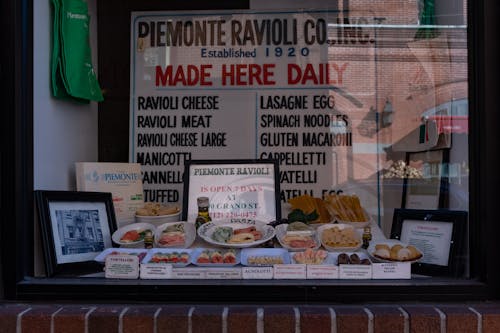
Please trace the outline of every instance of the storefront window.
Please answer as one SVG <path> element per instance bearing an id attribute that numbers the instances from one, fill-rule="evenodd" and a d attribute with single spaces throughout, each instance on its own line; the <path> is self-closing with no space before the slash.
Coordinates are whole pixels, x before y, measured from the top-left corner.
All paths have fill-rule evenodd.
<path id="1" fill-rule="evenodd" d="M 481 239 L 492 222 L 478 222 L 479 184 L 485 184 L 474 164 L 482 155 L 473 149 L 473 143 L 486 142 L 474 126 L 479 94 L 476 59 L 471 61 L 470 15 L 467 1 L 336 1 L 327 5 L 317 1 L 301 9 L 291 1 L 269 4 L 264 1 L 238 2 L 237 6 L 187 4 L 179 8 L 127 1 L 121 11 L 113 12 L 112 4 L 96 1 L 97 15 L 96 34 L 99 81 L 104 91 L 104 101 L 98 104 L 98 162 L 125 162 L 141 164 L 144 201 L 179 207 L 186 223 L 194 223 L 198 213 L 200 196 L 208 197 L 211 222 L 254 219 L 287 234 L 291 222 L 304 222 L 316 237 L 314 249 L 328 252 L 325 270 L 307 265 L 291 273 L 278 269 L 244 276 L 246 246 L 233 246 L 237 269 L 227 272 L 191 273 L 207 269 L 197 261 L 164 278 L 108 279 L 102 271 L 88 275 L 44 276 L 40 251 L 32 261 L 35 267 L 23 267 L 16 276 L 19 296 L 30 298 L 46 294 L 122 298 L 123 291 L 132 286 L 152 299 L 166 295 L 189 299 L 210 284 L 221 289 L 220 299 L 236 300 L 235 291 L 241 289 L 248 299 L 273 299 L 278 291 L 294 300 L 361 299 L 368 295 L 417 295 L 418 300 L 432 298 L 432 293 L 456 295 L 485 295 L 486 268 L 470 257 L 487 254 Z M 260 164 L 272 163 L 278 168 L 276 202 L 260 191 Z M 97 222 L 81 227 L 68 225 L 60 231 L 69 238 L 110 239 Z M 285 248 L 291 263 L 302 263 L 296 247 L 283 241 L 282 235 L 248 247 L 260 250 Z M 202 238 L 212 233 L 204 231 L 193 239 L 188 249 L 198 255 L 210 255 L 202 250 L 217 248 L 217 243 Z M 49 185 L 39 186 L 43 162 L 38 141 L 35 145 L 35 190 L 51 189 Z M 193 180 L 189 165 L 215 165 L 213 170 L 204 167 L 204 184 Z M 22 235 L 35 237 L 34 252 L 43 250 L 37 226 Z M 330 238 L 342 238 L 327 244 L 321 233 L 339 226 Z M 128 227 L 132 221 L 118 216 L 117 227 Z M 340 266 L 349 263 L 371 266 L 342 270 Z M 72 178 L 77 156 L 68 163 L 68 176 Z M 91 293 L 85 296 L 77 286 L 90 285 Z M 245 187 L 231 182 L 247 177 Z M 117 30 L 130 32 L 126 38 L 115 35 Z M 34 131 L 50 132 L 37 122 Z M 196 190 L 186 186 L 188 178 L 190 184 L 201 184 Z M 234 255 L 223 246 L 223 255 Z M 23 248 L 18 256 L 27 258 Z"/>
<path id="2" fill-rule="evenodd" d="M 347 1 L 334 8 L 296 11 L 292 10 L 187 12 L 140 12 L 132 14 L 129 161 L 142 164 L 145 200 L 180 205 L 183 197 L 194 195 L 185 191 L 185 183 L 181 181 L 187 160 L 275 159 L 279 163 L 280 216 L 292 223 L 298 217 L 291 212 L 299 207 L 304 214 L 319 213 L 309 221 L 314 226 L 334 222 L 354 225 L 359 233 L 369 224 L 374 245 L 396 238 L 408 245 L 418 247 L 423 265 L 448 266 L 455 255 L 467 256 L 466 241 L 469 173 L 468 160 L 468 72 L 466 4 L 436 7 L 433 1 L 386 2 L 374 4 Z M 216 219 L 244 216 L 272 220 L 257 208 L 246 208 L 229 203 L 212 205 L 211 212 Z M 209 196 L 234 200 L 234 188 L 214 186 L 220 182 L 208 177 L 203 192 Z M 443 225 L 438 223 L 441 210 L 460 213 L 466 218 Z M 185 216 L 189 221 L 195 218 L 195 200 L 185 201 L 193 205 Z M 356 210 L 365 215 L 353 223 Z M 411 225 L 400 218 L 401 214 L 414 221 Z M 460 252 L 451 251 L 450 243 L 460 247 Z M 467 269 L 461 269 L 460 277 L 468 276 Z M 318 200 L 320 204 L 306 205 L 312 200 Z"/>

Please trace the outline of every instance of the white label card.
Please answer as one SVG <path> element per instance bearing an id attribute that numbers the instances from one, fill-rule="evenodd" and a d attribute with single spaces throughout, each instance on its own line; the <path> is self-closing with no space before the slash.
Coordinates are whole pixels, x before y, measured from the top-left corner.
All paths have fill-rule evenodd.
<path id="1" fill-rule="evenodd" d="M 139 260 L 137 256 L 125 255 L 108 255 L 105 260 L 105 278 L 130 279 L 137 279 L 139 276 Z"/>
<path id="2" fill-rule="evenodd" d="M 339 277 L 339 270 L 338 266 L 332 265 L 307 265 L 307 279 L 338 279 Z"/>
<path id="3" fill-rule="evenodd" d="M 242 279 L 242 274 L 240 266 L 235 268 L 208 268 L 206 271 L 206 278 L 209 279 Z"/>
<path id="4" fill-rule="evenodd" d="M 274 265 L 274 279 L 306 279 L 306 265 L 304 264 L 281 264 L 277 265 Z"/>
<path id="5" fill-rule="evenodd" d="M 272 279 L 274 275 L 273 267 L 269 266 L 265 266 L 267 267 L 243 267 L 242 270 L 242 275 L 243 279 Z"/>
<path id="6" fill-rule="evenodd" d="M 198 268 L 194 268 L 188 267 L 190 268 L 173 268 L 172 273 L 172 278 L 175 279 L 205 279 L 206 277 L 206 270 Z"/>
<path id="7" fill-rule="evenodd" d="M 339 268 L 339 278 L 342 279 L 371 279 L 372 277 L 372 266 L 370 265 L 340 265 Z"/>
<path id="8" fill-rule="evenodd" d="M 140 269 L 140 279 L 168 279 L 172 278 L 172 273 L 173 265 L 169 264 L 147 263 L 149 264 L 141 264 Z"/>
<path id="9" fill-rule="evenodd" d="M 411 263 L 407 262 L 402 262 L 400 263 L 372 263 L 372 273 L 373 271 L 372 278 L 375 279 L 411 279 Z"/>

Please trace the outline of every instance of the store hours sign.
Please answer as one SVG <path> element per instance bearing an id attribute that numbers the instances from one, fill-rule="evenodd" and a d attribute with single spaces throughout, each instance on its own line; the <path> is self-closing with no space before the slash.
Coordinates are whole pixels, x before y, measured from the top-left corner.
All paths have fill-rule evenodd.
<path id="1" fill-rule="evenodd" d="M 130 160 L 142 164 L 145 201 L 182 202 L 182 177 L 185 160 L 230 159 L 277 159 L 280 165 L 281 200 L 306 193 L 319 197 L 334 186 L 335 163 L 333 156 L 352 146 L 349 115 L 338 113 L 335 106 L 339 87 L 343 87 L 349 79 L 349 62 L 328 59 L 334 45 L 339 42 L 329 26 L 333 14 L 326 12 L 305 13 L 205 12 L 181 13 L 137 12 L 132 14 L 131 39 Z M 370 43 L 368 35 L 359 34 L 359 43 Z"/>

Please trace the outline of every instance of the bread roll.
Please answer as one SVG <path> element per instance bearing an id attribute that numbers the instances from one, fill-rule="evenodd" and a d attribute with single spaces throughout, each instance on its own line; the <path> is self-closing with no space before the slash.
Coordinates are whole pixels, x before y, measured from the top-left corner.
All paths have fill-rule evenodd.
<path id="1" fill-rule="evenodd" d="M 406 261 L 411 259 L 411 253 L 409 249 L 404 247 L 403 247 L 399 249 L 397 253 L 397 259 L 402 261 Z"/>
<path id="2" fill-rule="evenodd" d="M 401 248 L 403 248 L 403 246 L 399 244 L 393 245 L 390 251 L 390 258 L 394 260 L 398 260 L 398 253 Z"/>
<path id="3" fill-rule="evenodd" d="M 410 252 L 411 259 L 416 259 L 422 256 L 419 250 L 415 247 L 411 245 L 410 244 L 407 248 Z"/>

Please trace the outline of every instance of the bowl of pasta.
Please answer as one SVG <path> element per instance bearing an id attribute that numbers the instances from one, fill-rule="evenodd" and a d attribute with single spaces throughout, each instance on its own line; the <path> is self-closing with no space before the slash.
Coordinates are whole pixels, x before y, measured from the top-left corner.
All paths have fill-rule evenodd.
<path id="1" fill-rule="evenodd" d="M 135 216 L 136 222 L 143 223 L 149 223 L 154 225 L 157 227 L 165 223 L 170 222 L 176 222 L 180 220 L 180 216 L 181 212 L 179 207 L 175 205 L 169 206 L 164 205 L 159 203 L 150 202 L 146 202 L 143 207 L 136 210 L 136 214 Z"/>
<path id="2" fill-rule="evenodd" d="M 354 251 L 360 248 L 362 244 L 362 238 L 360 232 L 356 228 L 351 225 L 347 224 L 329 224 L 320 226 L 317 230 L 322 246 L 329 251 Z"/>

